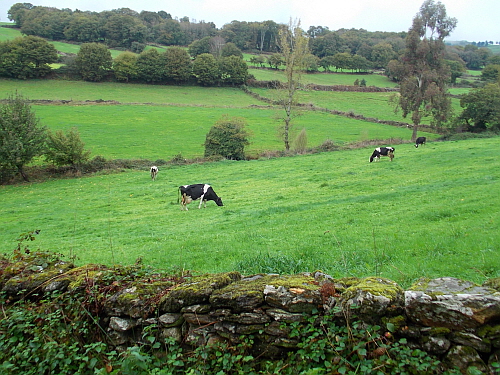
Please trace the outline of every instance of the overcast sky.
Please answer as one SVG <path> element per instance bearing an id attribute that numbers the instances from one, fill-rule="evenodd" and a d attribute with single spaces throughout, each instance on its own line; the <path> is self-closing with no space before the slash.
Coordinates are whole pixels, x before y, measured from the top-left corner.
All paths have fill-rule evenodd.
<path id="1" fill-rule="evenodd" d="M 411 26 L 413 17 L 417 14 L 424 0 L 245 0 L 175 0 L 168 1 L 146 0 L 28 0 L 18 1 L 0 0 L 0 21 L 8 22 L 7 12 L 14 3 L 26 2 L 36 5 L 96 12 L 121 8 L 129 8 L 136 11 L 157 11 L 164 10 L 175 18 L 188 17 L 192 20 L 214 22 L 218 28 L 234 20 L 241 21 L 259 21 L 272 20 L 278 23 L 287 23 L 291 19 L 300 19 L 302 28 L 306 30 L 311 26 L 325 26 L 332 30 L 343 28 L 362 28 L 369 31 L 407 31 Z M 447 15 L 458 20 L 457 27 L 447 40 L 490 41 L 500 42 L 500 0 L 441 0 L 447 11 Z"/>

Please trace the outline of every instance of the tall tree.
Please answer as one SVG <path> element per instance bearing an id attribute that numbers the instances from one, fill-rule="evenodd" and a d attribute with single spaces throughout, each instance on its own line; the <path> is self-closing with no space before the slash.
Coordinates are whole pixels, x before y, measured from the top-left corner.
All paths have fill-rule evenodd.
<path id="1" fill-rule="evenodd" d="M 106 46 L 106 45 L 98 43 L 85 43 L 81 45 L 75 61 L 78 71 L 84 80 L 97 82 L 102 80 L 111 69 L 113 61 L 110 52 Z"/>
<path id="2" fill-rule="evenodd" d="M 44 152 L 46 136 L 46 131 L 45 127 L 39 125 L 39 121 L 36 117 L 27 99 L 16 93 L 16 95 L 11 95 L 6 99 L 5 104 L 0 104 L 0 179 L 8 179 L 16 173 L 20 173 L 24 180 L 28 182 L 28 178 L 23 167 Z"/>
<path id="3" fill-rule="evenodd" d="M 457 20 L 447 16 L 445 7 L 440 1 L 426 0 L 421 7 L 419 13 L 414 17 L 413 22 L 406 39 L 406 49 L 401 59 L 403 70 L 401 78 L 399 98 L 395 102 L 395 110 L 401 109 L 404 118 L 410 115 L 412 120 L 413 126 L 412 140 L 416 140 L 418 128 L 424 116 L 431 116 L 431 124 L 439 126 L 447 119 L 450 112 L 451 102 L 447 94 L 447 84 L 450 80 L 450 70 L 444 58 L 445 52 L 444 38 L 450 35 L 456 26 Z"/>
<path id="4" fill-rule="evenodd" d="M 287 151 L 290 149 L 290 133 L 292 125 L 292 120 L 295 114 L 294 109 L 296 102 L 296 94 L 300 87 L 302 73 L 304 68 L 305 58 L 309 53 L 307 34 L 300 28 L 300 19 L 294 22 L 290 19 L 289 24 L 282 28 L 280 32 L 279 44 L 285 65 L 285 75 L 286 81 L 283 89 L 280 89 L 279 101 L 284 110 L 285 114 L 283 118 L 284 125 L 282 130 L 284 144 Z"/>

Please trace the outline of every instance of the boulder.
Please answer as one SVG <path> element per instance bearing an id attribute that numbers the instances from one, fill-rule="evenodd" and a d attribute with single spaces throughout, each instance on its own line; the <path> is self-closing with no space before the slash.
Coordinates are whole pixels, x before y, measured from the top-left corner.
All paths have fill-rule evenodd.
<path id="1" fill-rule="evenodd" d="M 452 329 L 475 328 L 488 322 L 500 318 L 500 296 L 494 289 L 458 279 L 448 277 L 431 280 L 421 279 L 405 292 L 405 308 L 409 319 L 416 323 L 432 327 L 447 327 Z"/>

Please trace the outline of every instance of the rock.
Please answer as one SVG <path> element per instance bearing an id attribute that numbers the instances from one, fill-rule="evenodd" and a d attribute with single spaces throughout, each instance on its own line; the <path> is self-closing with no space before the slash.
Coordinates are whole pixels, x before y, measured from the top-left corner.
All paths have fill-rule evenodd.
<path id="1" fill-rule="evenodd" d="M 388 279 L 373 277 L 368 277 L 352 284 L 341 294 L 342 305 L 349 308 L 356 307 L 352 312 L 365 321 L 372 323 L 377 323 L 383 315 L 388 316 L 399 315 L 403 307 L 403 300 L 404 292 L 402 288 L 393 281 Z"/>
<path id="2" fill-rule="evenodd" d="M 488 373 L 488 369 L 485 363 L 474 349 L 466 346 L 457 345 L 451 348 L 446 356 L 445 355 L 444 361 L 448 366 L 448 368 L 458 367 L 463 374 L 473 373 L 469 371 L 473 368 L 484 374 Z"/>
<path id="3" fill-rule="evenodd" d="M 184 320 L 182 314 L 174 313 L 166 313 L 158 317 L 158 320 L 161 325 L 166 328 L 175 327 L 177 327 L 183 324 Z"/>
<path id="4" fill-rule="evenodd" d="M 435 337 L 431 336 L 423 339 L 422 347 L 426 352 L 430 352 L 436 354 L 443 354 L 447 352 L 451 345 L 450 340 L 447 339 L 443 337 Z"/>
<path id="5" fill-rule="evenodd" d="M 221 289 L 241 279 L 241 274 L 237 272 L 229 272 L 225 273 L 212 275 L 205 275 L 194 277 L 189 281 L 184 283 L 173 289 L 163 298 L 160 304 L 160 308 L 161 312 L 178 312 L 185 307 L 200 304 L 206 304 L 209 300 L 214 291 Z"/>
<path id="6" fill-rule="evenodd" d="M 141 282 L 137 282 L 130 286 L 119 291 L 104 301 L 104 307 L 108 315 L 113 316 L 121 316 L 125 315 L 134 318 L 145 318 L 155 311 L 159 300 L 154 297 L 173 285 L 173 282 L 169 281 L 158 281 L 153 283 Z"/>
<path id="7" fill-rule="evenodd" d="M 479 352 L 485 353 L 489 353 L 491 350 L 491 345 L 489 339 L 483 339 L 471 333 L 465 332 L 454 332 L 451 336 L 451 340 L 456 344 L 468 346 L 473 348 Z"/>
<path id="8" fill-rule="evenodd" d="M 461 328 L 475 328 L 492 320 L 500 318 L 500 295 L 494 295 L 495 291 L 490 288 L 479 286 L 472 283 L 452 278 L 440 278 L 440 279 L 420 281 L 413 285 L 410 290 L 405 292 L 405 306 L 408 317 L 413 321 L 431 327 L 447 327 L 452 329 Z"/>
<path id="9" fill-rule="evenodd" d="M 280 308 L 293 313 L 310 313 L 321 305 L 322 305 L 322 299 L 319 290 L 314 290 L 298 287 L 290 287 L 280 286 L 276 287 L 273 285 L 265 285 L 264 292 L 265 300 L 269 305 Z"/>
<path id="10" fill-rule="evenodd" d="M 113 330 L 119 332 L 123 332 L 128 331 L 138 326 L 138 322 L 136 320 L 132 319 L 127 319 L 116 317 L 111 317 L 109 327 Z"/>

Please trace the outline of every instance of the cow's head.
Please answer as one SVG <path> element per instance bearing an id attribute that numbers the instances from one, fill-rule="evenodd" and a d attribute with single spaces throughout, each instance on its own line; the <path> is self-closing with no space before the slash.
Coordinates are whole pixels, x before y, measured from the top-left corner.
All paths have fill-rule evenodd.
<path id="1" fill-rule="evenodd" d="M 221 198 L 220 197 L 216 197 L 218 198 L 214 200 L 217 205 L 219 206 L 223 206 L 223 203 Z"/>

